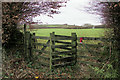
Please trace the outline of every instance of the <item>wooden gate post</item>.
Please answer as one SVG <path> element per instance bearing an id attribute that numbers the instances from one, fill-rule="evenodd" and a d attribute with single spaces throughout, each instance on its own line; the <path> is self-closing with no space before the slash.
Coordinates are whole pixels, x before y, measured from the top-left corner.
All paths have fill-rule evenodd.
<path id="1" fill-rule="evenodd" d="M 34 44 L 36 41 L 35 37 L 35 33 L 33 33 L 31 37 L 32 37 L 31 42 L 31 51 L 32 59 L 35 59 L 35 57 L 33 53 L 34 53 L 34 50 L 32 49 L 36 49 L 36 45 Z M 33 61 L 34 63 L 34 60 Z"/>
<path id="2" fill-rule="evenodd" d="M 30 32 L 28 31 L 26 31 L 26 59 L 29 60 L 30 48 L 29 50 L 30 46 Z"/>
<path id="3" fill-rule="evenodd" d="M 24 24 L 24 52 L 26 55 L 26 24 Z"/>
<path id="4" fill-rule="evenodd" d="M 29 31 L 26 31 L 26 24 L 24 24 L 24 49 L 25 59 L 27 60 L 31 60 L 32 55 L 32 51 L 31 46 L 32 48 L 31 43 L 32 37 L 31 39 L 32 36 Z"/>
<path id="5" fill-rule="evenodd" d="M 72 54 L 73 54 L 75 58 L 75 61 L 74 66 L 76 64 L 77 60 L 77 37 L 76 33 L 73 33 L 71 34 L 72 38 Z"/>
<path id="6" fill-rule="evenodd" d="M 50 71 L 53 69 L 52 64 L 52 54 L 54 51 L 54 47 L 53 47 L 55 44 L 55 33 L 53 32 L 51 33 L 50 34 Z"/>
<path id="7" fill-rule="evenodd" d="M 35 37 L 35 33 L 33 33 L 33 40 L 34 44 L 36 41 Z M 35 47 L 37 46 L 33 45 L 35 49 L 37 48 Z"/>
<path id="8" fill-rule="evenodd" d="M 26 57 L 27 52 L 27 47 L 26 34 L 26 24 L 24 24 L 24 54 L 26 58 L 27 56 Z"/>
<path id="9" fill-rule="evenodd" d="M 29 57 L 29 59 L 31 62 L 33 57 L 32 52 L 32 35 L 33 34 L 29 33 L 29 55 L 28 53 Z"/>

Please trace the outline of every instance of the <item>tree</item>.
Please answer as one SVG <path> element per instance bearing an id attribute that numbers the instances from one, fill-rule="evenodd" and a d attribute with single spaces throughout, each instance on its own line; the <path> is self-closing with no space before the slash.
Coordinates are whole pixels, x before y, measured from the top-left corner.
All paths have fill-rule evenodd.
<path id="1" fill-rule="evenodd" d="M 84 27 L 92 27 L 94 26 L 88 23 L 87 23 L 82 26 Z"/>
<path id="2" fill-rule="evenodd" d="M 39 15 L 44 14 L 51 17 L 52 14 L 57 14 L 61 13 L 56 9 L 60 9 L 58 8 L 65 6 L 61 4 L 65 2 L 66 1 L 62 2 L 61 1 L 53 2 L 49 2 L 41 1 L 39 2 L 2 2 L 2 25 L 3 33 L 2 37 L 3 47 L 9 48 L 14 46 L 16 45 L 15 42 L 16 42 L 23 38 L 23 34 L 17 29 L 17 23 L 21 23 L 23 24 L 27 23 L 31 23 L 31 17 L 34 17 Z M 14 41 L 14 45 L 13 43 Z"/>
<path id="3" fill-rule="evenodd" d="M 113 48 L 112 57 L 112 61 L 116 60 L 117 58 L 117 61 L 113 64 L 114 68 L 117 68 L 119 74 L 120 68 L 119 69 L 120 63 L 120 45 L 119 47 L 120 43 L 120 1 L 118 2 L 96 2 L 98 1 L 94 2 L 97 4 L 92 4 L 92 8 L 91 6 L 90 10 L 93 10 L 91 11 L 97 14 L 101 15 L 103 25 L 104 24 L 106 25 L 104 26 L 111 28 L 110 32 L 109 30 L 109 35 L 107 35 L 110 40 L 111 42 L 112 40 L 112 50 Z"/>

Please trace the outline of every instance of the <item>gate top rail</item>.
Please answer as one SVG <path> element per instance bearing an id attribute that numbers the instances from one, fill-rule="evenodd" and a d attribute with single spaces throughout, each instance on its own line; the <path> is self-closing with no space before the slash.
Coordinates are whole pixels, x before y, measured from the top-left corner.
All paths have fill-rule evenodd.
<path id="1" fill-rule="evenodd" d="M 67 36 L 61 35 L 55 35 L 55 37 L 62 37 L 73 38 L 71 36 Z"/>
<path id="2" fill-rule="evenodd" d="M 80 38 L 83 38 L 83 40 L 105 40 L 107 38 L 101 38 L 97 37 L 99 38 L 95 37 L 77 37 L 77 40 L 80 40 Z"/>

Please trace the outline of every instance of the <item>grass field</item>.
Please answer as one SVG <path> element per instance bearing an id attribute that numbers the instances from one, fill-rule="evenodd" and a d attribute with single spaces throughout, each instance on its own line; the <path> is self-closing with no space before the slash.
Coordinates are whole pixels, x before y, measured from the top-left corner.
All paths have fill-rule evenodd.
<path id="1" fill-rule="evenodd" d="M 105 29 L 101 28 L 102 29 L 35 29 L 31 32 L 34 33 L 35 31 L 37 37 L 38 36 L 49 36 L 51 32 L 55 32 L 55 34 L 60 35 L 69 35 L 70 37 L 71 33 L 76 33 L 77 35 L 77 37 L 103 37 L 104 35 Z"/>

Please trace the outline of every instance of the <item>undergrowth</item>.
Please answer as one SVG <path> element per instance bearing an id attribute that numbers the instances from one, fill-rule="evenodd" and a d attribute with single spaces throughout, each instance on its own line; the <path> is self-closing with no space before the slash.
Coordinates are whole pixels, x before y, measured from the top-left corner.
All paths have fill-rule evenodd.
<path id="1" fill-rule="evenodd" d="M 39 65 L 37 64 L 39 63 L 34 64 L 34 62 L 29 62 L 24 59 L 23 50 L 17 49 L 15 49 L 7 51 L 7 54 L 9 53 L 8 52 L 13 55 L 10 55 L 6 55 L 6 52 L 3 48 L 3 78 L 37 78 L 35 77 L 44 78 L 75 78 L 117 78 L 118 74 L 117 75 L 117 70 L 114 68 L 112 64 L 114 63 L 116 59 L 114 59 L 114 60 L 110 57 L 114 55 L 114 51 L 111 51 L 111 47 L 107 46 L 103 46 L 99 48 L 97 47 L 91 48 L 93 47 L 84 48 L 86 47 L 84 46 L 77 47 L 80 48 L 81 51 L 84 50 L 83 52 L 79 52 L 78 50 L 78 55 L 85 54 L 83 55 L 87 55 L 91 57 L 98 57 L 98 60 L 89 60 L 87 61 L 95 62 L 99 62 L 103 65 L 100 67 L 89 65 L 77 63 L 76 65 L 72 66 L 67 66 L 59 68 L 53 70 L 53 72 L 50 71 L 49 68 Z M 101 53 L 100 56 L 101 57 L 90 54 L 92 52 L 88 51 L 90 50 L 93 52 L 95 51 Z M 94 71 L 94 75 L 93 73 L 91 77 L 91 72 L 88 70 L 91 69 Z M 80 60 L 88 60 L 86 59 L 77 59 Z M 87 49 L 89 48 L 89 50 Z M 33 60 L 35 60 L 34 58 Z"/>

